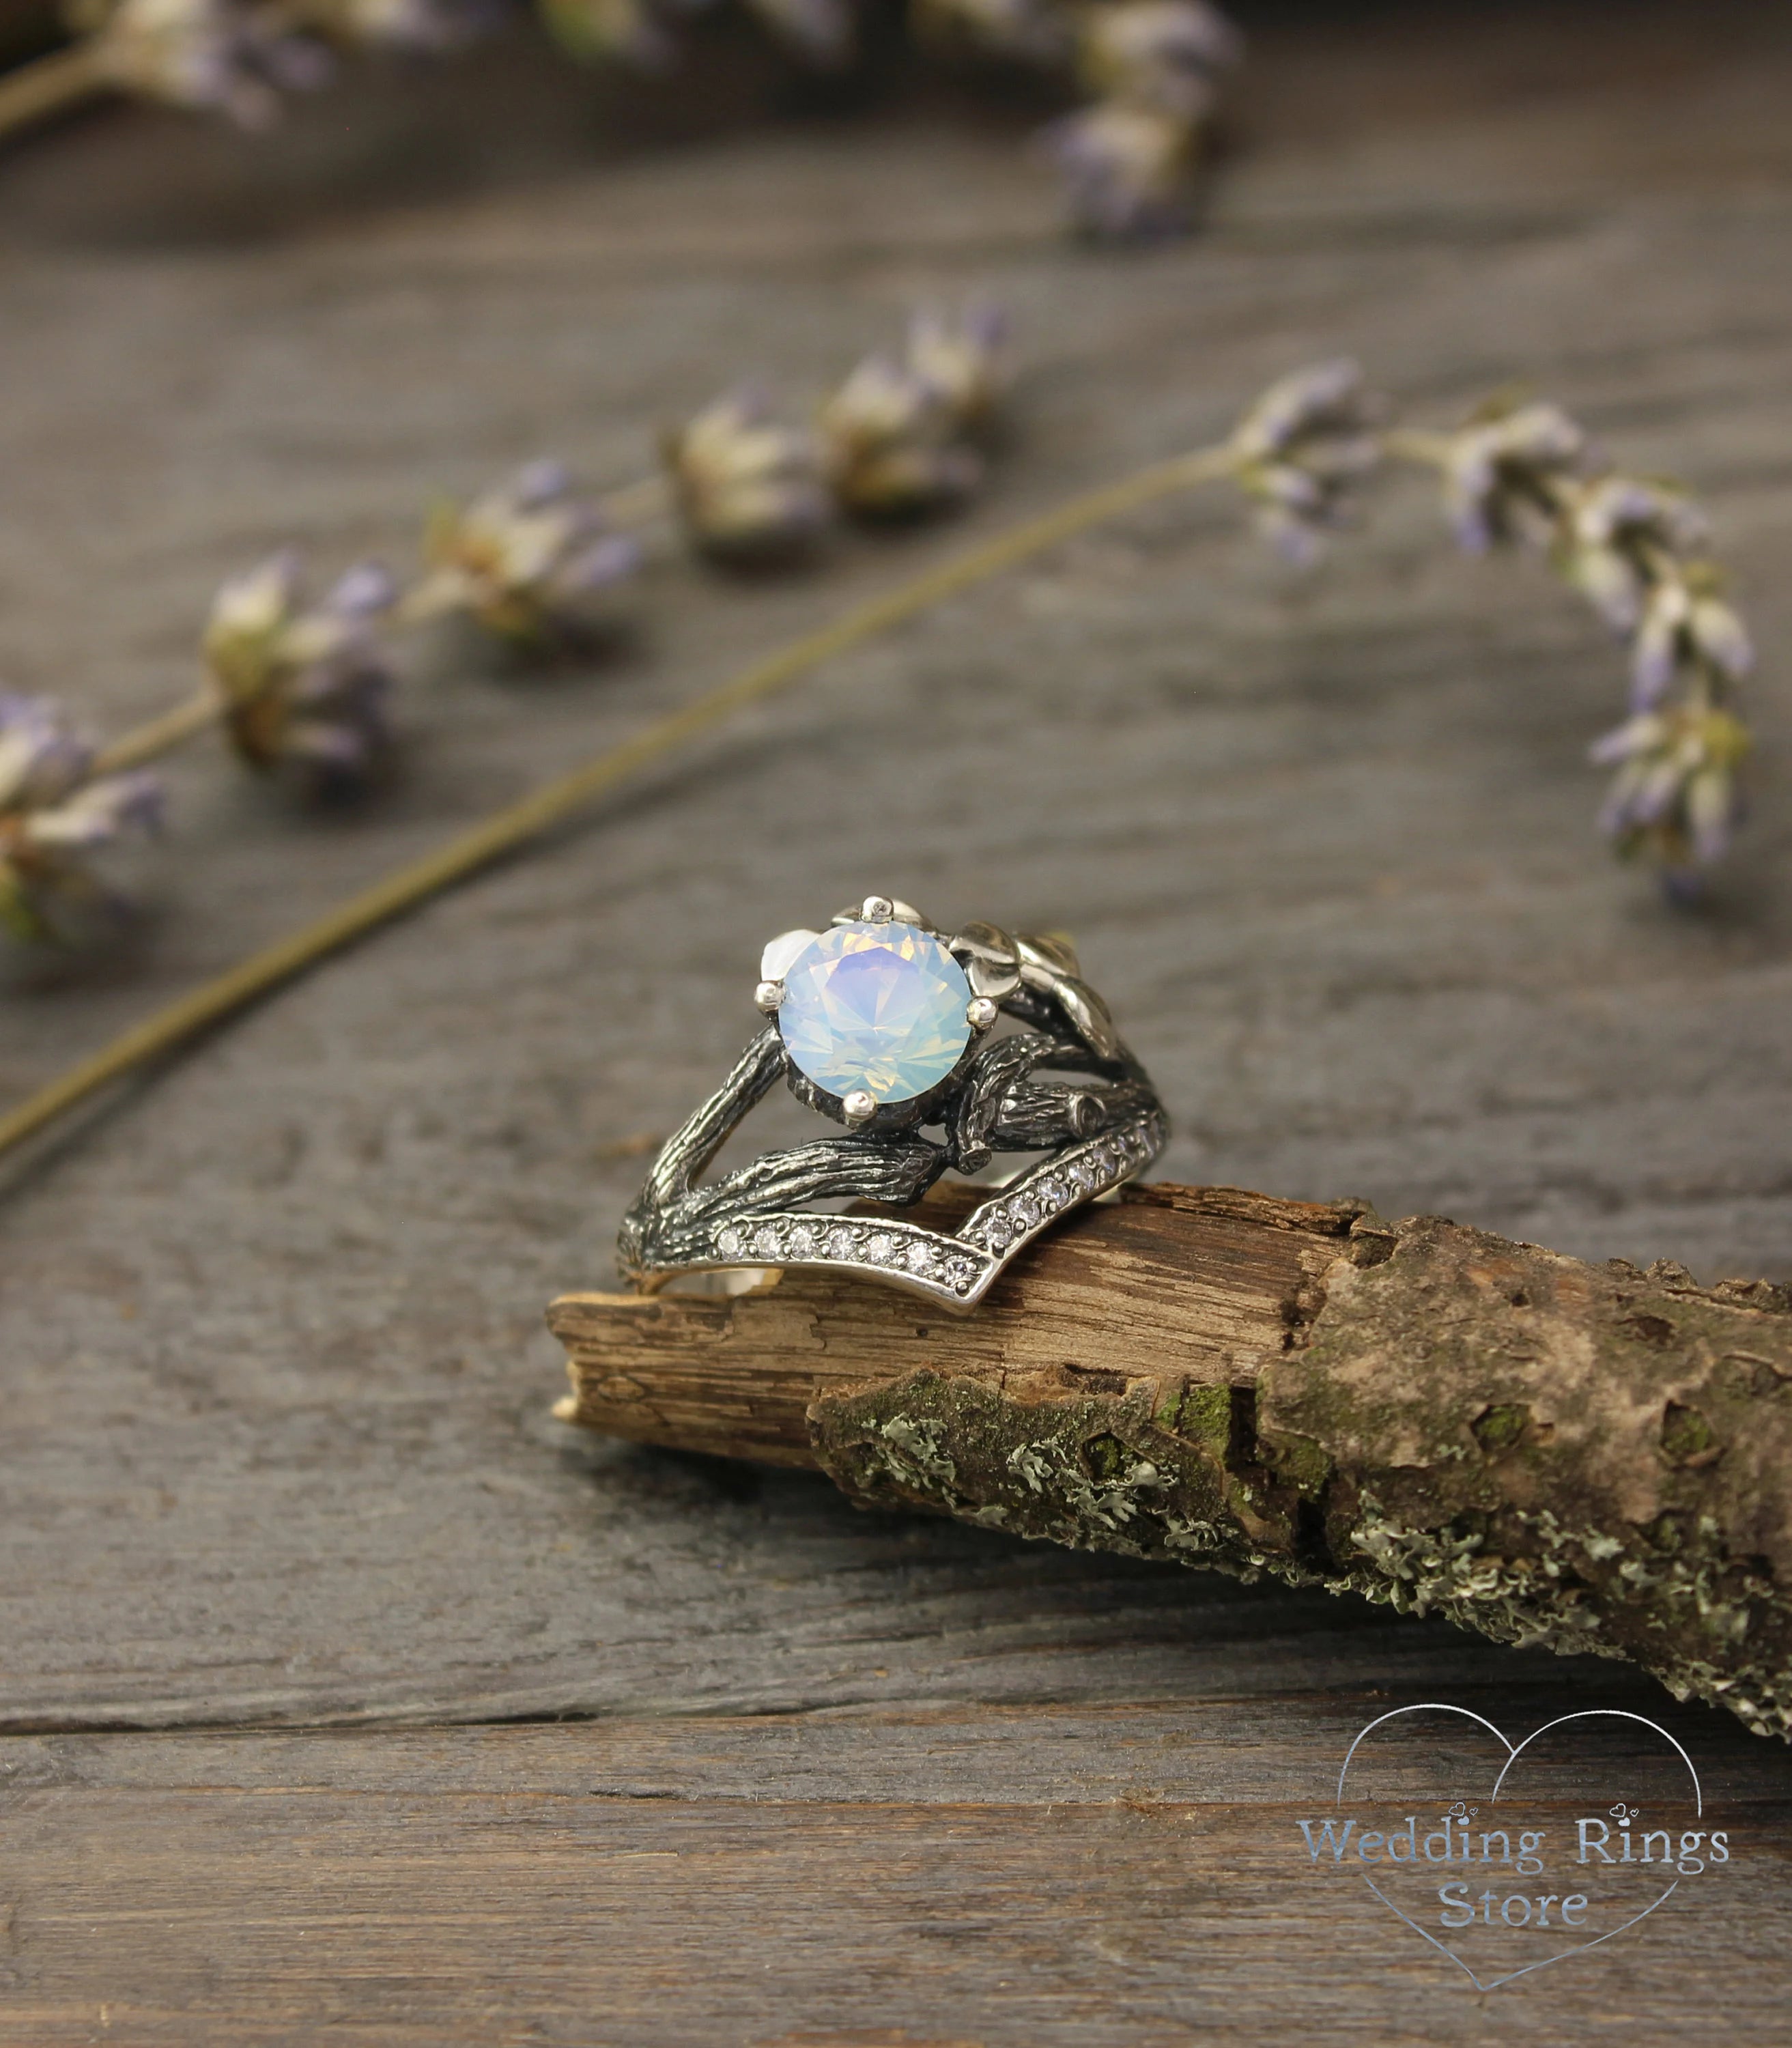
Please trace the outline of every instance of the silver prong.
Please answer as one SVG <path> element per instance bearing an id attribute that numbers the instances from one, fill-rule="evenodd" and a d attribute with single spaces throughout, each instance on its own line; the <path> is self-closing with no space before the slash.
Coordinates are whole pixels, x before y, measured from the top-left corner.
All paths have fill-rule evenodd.
<path id="1" fill-rule="evenodd" d="M 869 922 L 890 921 L 894 916 L 894 906 L 891 900 L 875 894 L 864 898 L 861 908 L 862 920 Z"/>
<path id="2" fill-rule="evenodd" d="M 987 997 L 979 996 L 972 999 L 967 1007 L 966 1014 L 967 1022 L 973 1030 L 979 1033 L 987 1030 L 995 1024 L 1000 1013 L 999 1004 Z"/>
<path id="3" fill-rule="evenodd" d="M 848 1124 L 862 1123 L 870 1119 L 876 1111 L 877 1104 L 875 1098 L 867 1091 L 855 1090 L 848 1094 L 842 1100 L 842 1113 Z"/>
<path id="4" fill-rule="evenodd" d="M 768 1015 L 774 1014 L 782 1005 L 785 995 L 785 983 L 781 980 L 763 980 L 758 984 L 754 995 L 755 1007 L 762 1013 Z"/>

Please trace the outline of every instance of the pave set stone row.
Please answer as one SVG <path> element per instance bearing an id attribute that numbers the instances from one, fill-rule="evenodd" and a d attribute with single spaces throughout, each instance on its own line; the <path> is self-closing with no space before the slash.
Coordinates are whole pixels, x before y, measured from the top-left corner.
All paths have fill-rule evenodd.
<path id="1" fill-rule="evenodd" d="M 1120 1185 L 1151 1162 L 1162 1143 L 1153 1123 L 1147 1121 L 1112 1133 L 1054 1162 L 1036 1178 L 1028 1179 L 1000 1200 L 976 1212 L 961 1233 L 964 1239 L 1001 1255 L 1014 1243 L 1071 1206 Z"/>
<path id="2" fill-rule="evenodd" d="M 1120 1185 L 1150 1162 L 1163 1142 L 1159 1119 L 1148 1119 L 1084 1146 L 975 1213 L 960 1234 L 964 1252 L 944 1245 L 930 1233 L 902 1226 L 825 1216 L 785 1216 L 724 1224 L 715 1233 L 715 1255 L 720 1262 L 777 1265 L 842 1263 L 898 1272 L 962 1297 L 970 1295 L 989 1268 L 1012 1244 L 1069 1208 Z"/>
<path id="3" fill-rule="evenodd" d="M 882 1224 L 825 1217 L 784 1216 L 723 1225 L 715 1235 L 716 1252 L 723 1262 L 748 1261 L 767 1265 L 847 1263 L 901 1272 L 963 1297 L 971 1293 L 986 1270 L 987 1260 L 976 1253 L 943 1250 L 938 1239 L 919 1232 Z"/>

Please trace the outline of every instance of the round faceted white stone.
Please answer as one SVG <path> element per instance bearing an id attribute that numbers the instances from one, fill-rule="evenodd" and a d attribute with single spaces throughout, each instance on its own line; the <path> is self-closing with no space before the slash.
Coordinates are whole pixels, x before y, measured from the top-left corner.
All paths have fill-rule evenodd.
<path id="1" fill-rule="evenodd" d="M 785 995 L 777 1020 L 795 1066 L 820 1087 L 840 1098 L 862 1089 L 880 1104 L 906 1102 L 927 1092 L 954 1071 L 972 1035 L 966 1013 L 972 994 L 964 972 L 941 941 L 910 925 L 855 921 L 820 934 L 789 964 L 784 976 Z"/>

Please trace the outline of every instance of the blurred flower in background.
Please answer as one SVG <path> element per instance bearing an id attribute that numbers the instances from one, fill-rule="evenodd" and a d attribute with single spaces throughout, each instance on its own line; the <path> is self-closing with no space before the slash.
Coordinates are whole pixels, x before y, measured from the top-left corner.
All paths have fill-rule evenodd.
<path id="1" fill-rule="evenodd" d="M 1009 321 L 1002 308 L 987 301 L 973 301 L 956 319 L 935 308 L 923 308 L 911 317 L 906 341 L 906 359 L 910 370 L 939 391 L 954 413 L 960 433 L 981 434 L 989 428 L 1009 382 Z"/>
<path id="2" fill-rule="evenodd" d="M 1709 537 L 1709 526 L 1701 511 L 1686 495 L 1673 487 L 1617 473 L 1596 477 L 1581 491 L 1571 506 L 1559 545 L 1560 564 L 1567 579 L 1585 594 L 1615 630 L 1628 635 L 1641 624 L 1650 588 L 1663 562 L 1687 549 L 1702 545 Z"/>
<path id="3" fill-rule="evenodd" d="M 673 19 L 719 10 L 716 0 L 537 0 L 541 17 L 552 35 L 571 54 L 587 61 L 621 60 L 643 71 L 665 71 L 674 65 L 679 52 L 670 28 Z M 744 0 L 747 9 L 780 42 L 809 64 L 824 70 L 840 67 L 852 59 L 858 43 L 855 0 Z"/>
<path id="4" fill-rule="evenodd" d="M 283 93 L 315 90 L 328 80 L 332 69 L 328 49 L 300 25 L 292 13 L 264 0 L 87 0 L 74 13 L 75 23 L 89 32 L 99 73 L 119 88 L 190 109 L 216 111 L 245 128 L 266 127 L 278 115 Z"/>
<path id="5" fill-rule="evenodd" d="M 526 465 L 510 479 L 464 506 L 444 504 L 430 519 L 424 546 L 429 571 L 401 606 L 407 620 L 460 612 L 500 638 L 539 643 L 578 634 L 595 623 L 600 601 L 634 574 L 640 564 L 639 546 L 630 536 L 611 529 L 599 504 L 578 494 L 564 464 L 542 459 Z"/>
<path id="6" fill-rule="evenodd" d="M 292 19 L 347 48 L 440 56 L 461 50 L 501 25 L 506 11 L 502 0 L 285 0 Z"/>
<path id="7" fill-rule="evenodd" d="M 219 111 L 243 126 L 265 126 L 277 115 L 283 95 L 319 86 L 331 75 L 332 49 L 445 55 L 532 11 L 560 48 L 581 61 L 656 74 L 676 68 L 683 27 L 727 10 L 729 0 L 66 0 L 66 17 L 87 48 L 55 90 L 25 95 L 11 122 L 37 119 L 42 107 L 109 87 L 191 108 Z M 1194 175 L 1204 156 L 1224 80 L 1243 56 L 1243 37 L 1211 0 L 910 0 L 908 20 L 915 40 L 938 55 L 1026 66 L 1080 86 L 1094 103 L 1045 130 L 1042 152 L 1062 173 L 1071 222 L 1083 234 L 1104 239 L 1152 239 L 1185 226 L 1192 217 Z M 738 0 L 740 6 L 797 60 L 818 72 L 844 70 L 866 56 L 861 0 Z"/>
<path id="8" fill-rule="evenodd" d="M 774 560 L 797 552 L 811 544 L 828 524 L 831 511 L 820 441 L 813 432 L 779 422 L 763 390 L 747 382 L 723 395 L 661 437 L 661 454 L 670 475 L 677 510 L 688 538 L 699 550 L 721 560 Z"/>
<path id="9" fill-rule="evenodd" d="M 372 564 L 361 564 L 344 575 L 317 606 L 307 608 L 302 599 L 302 569 L 296 552 L 286 549 L 222 587 L 215 599 L 201 646 L 208 677 L 221 702 L 225 729 L 238 754 L 261 772 L 295 770 L 312 789 L 327 792 L 359 788 L 383 766 L 390 751 L 390 701 L 394 681 L 376 627 L 394 604 L 396 588 L 384 571 Z"/>
<path id="10" fill-rule="evenodd" d="M 821 407 L 818 417 L 828 483 L 840 505 L 850 512 L 875 517 L 910 515 L 956 502 L 975 490 L 984 475 L 984 459 L 972 442 L 991 421 L 1003 380 L 1001 316 L 991 308 L 976 308 L 956 322 L 935 312 L 916 316 L 900 357 L 878 352 L 862 361 Z"/>
<path id="11" fill-rule="evenodd" d="M 125 903 L 104 874 L 103 856 L 123 839 L 154 828 L 161 815 L 161 790 L 157 778 L 141 771 L 91 779 L 95 750 L 72 732 L 60 710 L 48 700 L 0 694 L 0 928 L 22 940 L 75 941 L 90 935 L 95 924 L 114 922 Z"/>
<path id="12" fill-rule="evenodd" d="M 919 40 L 945 52 L 968 51 L 1037 65 L 1055 66 L 1068 62 L 1075 41 L 1074 22 L 1068 11 L 1053 0 L 913 0 L 910 17 Z"/>
<path id="13" fill-rule="evenodd" d="M 1588 453 L 1588 438 L 1577 423 L 1555 405 L 1495 400 L 1449 438 L 1442 467 L 1445 514 L 1460 546 L 1470 553 L 1485 553 L 1497 542 L 1517 538 L 1546 541 L 1555 530 L 1560 512 L 1553 485 L 1579 471 Z"/>
<path id="14" fill-rule="evenodd" d="M 1153 109 L 1193 125 L 1209 114 L 1217 99 L 1220 76 L 1243 57 L 1243 38 L 1232 23 L 1215 8 L 1198 0 L 1118 0 L 1118 3 L 1091 6 L 1080 17 L 1076 70 L 1084 83 L 1104 99 Z"/>
<path id="15" fill-rule="evenodd" d="M 569 54 L 584 61 L 617 60 L 646 72 L 669 69 L 676 54 L 673 42 L 649 0 L 537 0 L 541 18 L 550 33 Z"/>
<path id="16" fill-rule="evenodd" d="M 1259 502 L 1259 528 L 1286 560 L 1302 566 L 1317 557 L 1328 533 L 1342 522 L 1350 491 L 1381 459 L 1381 444 L 1375 429 L 1382 409 L 1365 389 L 1360 370 L 1353 361 L 1340 358 L 1295 373 L 1270 386 L 1243 416 L 1230 439 L 1237 482 Z"/>
<path id="17" fill-rule="evenodd" d="M 1041 145 L 1063 179 L 1067 207 L 1073 224 L 1084 234 L 1101 240 L 1146 240 L 1177 231 L 1186 225 L 1189 210 L 1188 181 L 1193 163 L 1190 133 L 1185 122 L 1158 109 L 1104 101 L 1066 117 L 1044 131 Z"/>
<path id="18" fill-rule="evenodd" d="M 1730 702 L 1754 663 L 1753 644 L 1716 564 L 1701 557 L 1711 537 L 1705 513 L 1678 486 L 1600 467 L 1585 432 L 1557 405 L 1507 399 L 1491 401 L 1452 435 L 1418 439 L 1434 452 L 1442 475 L 1445 513 L 1459 541 L 1472 553 L 1513 540 L 1546 549 L 1557 571 L 1629 646 L 1631 717 L 1593 747 L 1591 758 L 1616 770 L 1600 820 L 1621 856 L 1651 859 L 1670 895 L 1685 902 L 1699 893 L 1699 872 L 1726 853 L 1743 810 L 1739 770 L 1749 750 L 1749 734 Z"/>
<path id="19" fill-rule="evenodd" d="M 1618 770 L 1600 816 L 1601 826 L 1624 856 L 1648 855 L 1658 863 L 1670 894 L 1687 900 L 1700 893 L 1699 868 L 1716 862 L 1728 851 L 1742 809 L 1737 770 L 1749 750 L 1749 733 L 1737 718 L 1723 708 L 1681 706 L 1668 711 L 1640 712 L 1596 743 L 1590 752 L 1592 761 Z"/>
<path id="20" fill-rule="evenodd" d="M 1102 239 L 1145 239 L 1185 227 L 1191 213 L 1191 184 L 1224 73 L 1242 58 L 1243 39 L 1228 19 L 1203 0 L 1111 0 L 1086 8 L 1077 17 L 1075 71 L 1097 98 L 1095 103 L 1046 130 L 1045 149 L 1063 175 L 1072 221 L 1082 232 Z"/>
<path id="21" fill-rule="evenodd" d="M 1685 564 L 1672 560 L 1661 564 L 1658 577 L 1643 603 L 1635 638 L 1632 667 L 1632 703 L 1637 710 L 1654 709 L 1662 704 L 1684 669 L 1705 668 L 1729 683 L 1740 682 L 1751 671 L 1755 659 L 1752 642 L 1740 616 L 1726 599 L 1726 580 L 1713 564 L 1701 561 Z"/>

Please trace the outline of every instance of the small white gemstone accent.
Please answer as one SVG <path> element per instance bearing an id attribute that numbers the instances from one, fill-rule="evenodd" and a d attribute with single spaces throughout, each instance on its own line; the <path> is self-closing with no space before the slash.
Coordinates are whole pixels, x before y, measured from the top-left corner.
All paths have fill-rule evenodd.
<path id="1" fill-rule="evenodd" d="M 1006 1218 L 999 1213 L 988 1220 L 984 1228 L 983 1234 L 988 1243 L 998 1251 L 1005 1248 L 1011 1240 L 1013 1232 Z"/>
<path id="2" fill-rule="evenodd" d="M 1034 1193 L 1043 1212 L 1049 1214 L 1062 1206 L 1066 1199 L 1066 1191 L 1057 1180 L 1049 1179 L 1040 1183 Z"/>
<path id="3" fill-rule="evenodd" d="M 782 1246 L 779 1232 L 775 1225 L 768 1224 L 759 1228 L 754 1237 L 754 1248 L 758 1255 L 774 1259 L 782 1255 Z"/>
<path id="4" fill-rule="evenodd" d="M 1039 1220 L 1039 1212 L 1031 1195 L 1021 1195 L 1012 1199 L 1008 1204 L 1009 1218 L 1017 1233 L 1030 1228 Z"/>
<path id="5" fill-rule="evenodd" d="M 849 1259 L 856 1256 L 857 1242 L 856 1233 L 848 1228 L 839 1227 L 832 1231 L 828 1238 L 826 1249 L 828 1255 L 836 1259 Z"/>
<path id="6" fill-rule="evenodd" d="M 879 1232 L 873 1235 L 865 1248 L 865 1256 L 874 1263 L 882 1263 L 890 1262 L 895 1255 L 897 1247 L 894 1240 L 886 1234 Z"/>
<path id="7" fill-rule="evenodd" d="M 789 1249 L 793 1256 L 805 1259 L 813 1256 L 816 1248 L 819 1233 L 816 1226 L 807 1222 L 799 1222 L 791 1227 L 789 1240 Z"/>
<path id="8" fill-rule="evenodd" d="M 1073 1190 L 1086 1190 L 1094 1185 L 1095 1176 L 1087 1159 L 1077 1158 L 1070 1162 L 1065 1169 L 1065 1175 Z"/>
<path id="9" fill-rule="evenodd" d="M 723 1256 L 731 1259 L 739 1255 L 743 1248 L 743 1243 L 740 1232 L 731 1224 L 723 1228 L 718 1235 L 717 1240 L 718 1249 Z"/>
<path id="10" fill-rule="evenodd" d="M 923 1242 L 917 1241 L 909 1246 L 905 1257 L 909 1270 L 918 1275 L 931 1276 L 934 1270 L 935 1255 L 931 1247 Z"/>

